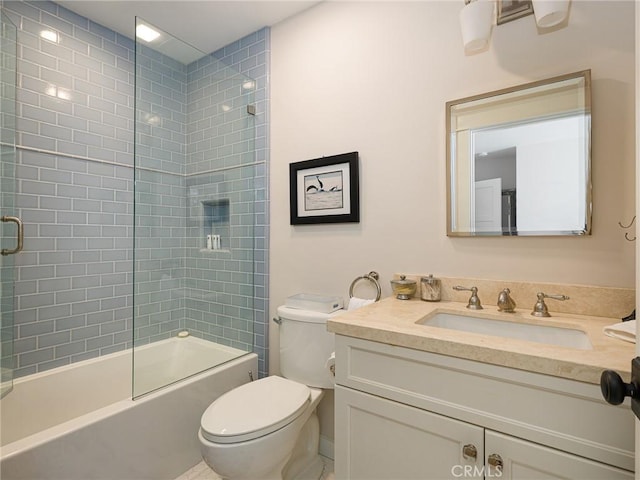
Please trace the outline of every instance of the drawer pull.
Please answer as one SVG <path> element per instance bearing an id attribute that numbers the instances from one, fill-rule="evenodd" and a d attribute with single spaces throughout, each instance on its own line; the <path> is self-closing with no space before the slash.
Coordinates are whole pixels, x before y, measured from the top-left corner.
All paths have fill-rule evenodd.
<path id="1" fill-rule="evenodd" d="M 492 454 L 488 456 L 487 462 L 489 466 L 495 468 L 498 472 L 502 472 L 503 468 L 503 461 L 501 456 L 497 454 Z"/>
<path id="2" fill-rule="evenodd" d="M 471 460 L 476 461 L 477 459 L 477 448 L 472 444 L 468 444 L 463 446 L 462 453 L 464 459 L 467 460 Z"/>

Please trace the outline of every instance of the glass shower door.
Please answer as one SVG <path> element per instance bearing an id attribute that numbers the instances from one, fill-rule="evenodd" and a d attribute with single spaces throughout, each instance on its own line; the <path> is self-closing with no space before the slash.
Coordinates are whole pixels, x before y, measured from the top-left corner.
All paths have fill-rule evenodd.
<path id="1" fill-rule="evenodd" d="M 136 38 L 135 63 L 134 229 L 134 285 L 133 394 L 134 398 L 253 351 L 254 321 L 255 180 L 256 176 L 254 108 L 255 82 L 219 61 L 214 55 L 205 54 L 137 17 L 135 30 L 147 36 Z"/>
<path id="2" fill-rule="evenodd" d="M 14 325 L 14 261 L 15 257 L 12 253 L 16 251 L 19 241 L 15 221 L 15 159 L 16 155 L 15 144 L 16 76 L 16 52 L 17 30 L 4 12 L 0 10 L 1 21 L 0 30 L 0 216 L 2 220 L 0 224 L 0 247 L 1 251 L 0 262 L 0 399 L 12 389 L 14 360 L 13 351 Z"/>

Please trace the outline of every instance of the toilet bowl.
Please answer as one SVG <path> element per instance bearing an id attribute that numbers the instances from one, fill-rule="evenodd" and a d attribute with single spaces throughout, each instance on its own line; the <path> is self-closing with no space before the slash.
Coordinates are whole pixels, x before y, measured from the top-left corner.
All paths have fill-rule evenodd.
<path id="1" fill-rule="evenodd" d="M 283 376 L 270 376 L 238 387 L 220 397 L 209 406 L 202 417 L 198 434 L 202 456 L 209 467 L 225 479 L 275 479 L 279 480 L 320 479 L 324 465 L 318 453 L 319 425 L 316 408 L 324 394 L 322 388 L 333 388 L 333 376 L 327 363 L 332 356 L 334 348 L 333 334 L 326 331 L 326 320 L 339 312 L 327 314 L 279 306 L 281 372 Z"/>
<path id="2" fill-rule="evenodd" d="M 271 376 L 243 385 L 222 396 L 210 405 L 203 415 L 198 435 L 204 460 L 219 476 L 231 479 L 271 479 L 294 478 L 304 471 L 313 470 L 314 463 L 318 465 L 317 477 L 312 474 L 304 478 L 319 478 L 322 472 L 322 464 L 317 457 L 318 420 L 315 410 L 325 392 L 278 376 Z M 282 473 L 289 462 L 287 476 Z M 295 449 L 298 444 L 305 447 Z"/>

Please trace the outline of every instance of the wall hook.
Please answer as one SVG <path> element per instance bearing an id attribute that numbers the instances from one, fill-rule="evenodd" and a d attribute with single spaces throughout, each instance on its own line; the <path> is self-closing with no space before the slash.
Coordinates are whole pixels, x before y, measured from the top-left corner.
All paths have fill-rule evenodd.
<path id="1" fill-rule="evenodd" d="M 631 228 L 635 222 L 636 218 L 635 214 L 630 223 L 626 226 L 619 222 L 618 223 L 621 228 L 626 229 Z M 625 239 L 629 241 L 635 241 L 637 237 L 635 236 L 632 238 L 630 237 L 628 232 L 625 232 Z"/>
<path id="2" fill-rule="evenodd" d="M 631 227 L 634 223 L 636 219 L 636 218 L 635 214 L 634 216 L 629 224 L 629 225 L 626 226 L 619 222 L 618 223 L 620 227 L 626 229 Z"/>

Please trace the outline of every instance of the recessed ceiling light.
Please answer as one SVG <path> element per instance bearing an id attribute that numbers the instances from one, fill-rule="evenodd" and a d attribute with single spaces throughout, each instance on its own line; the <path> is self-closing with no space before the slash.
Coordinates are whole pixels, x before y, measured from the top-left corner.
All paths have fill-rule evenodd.
<path id="1" fill-rule="evenodd" d="M 139 24 L 136 28 L 136 36 L 141 39 L 147 42 L 151 42 L 159 37 L 160 33 L 152 28 L 144 24 Z"/>

